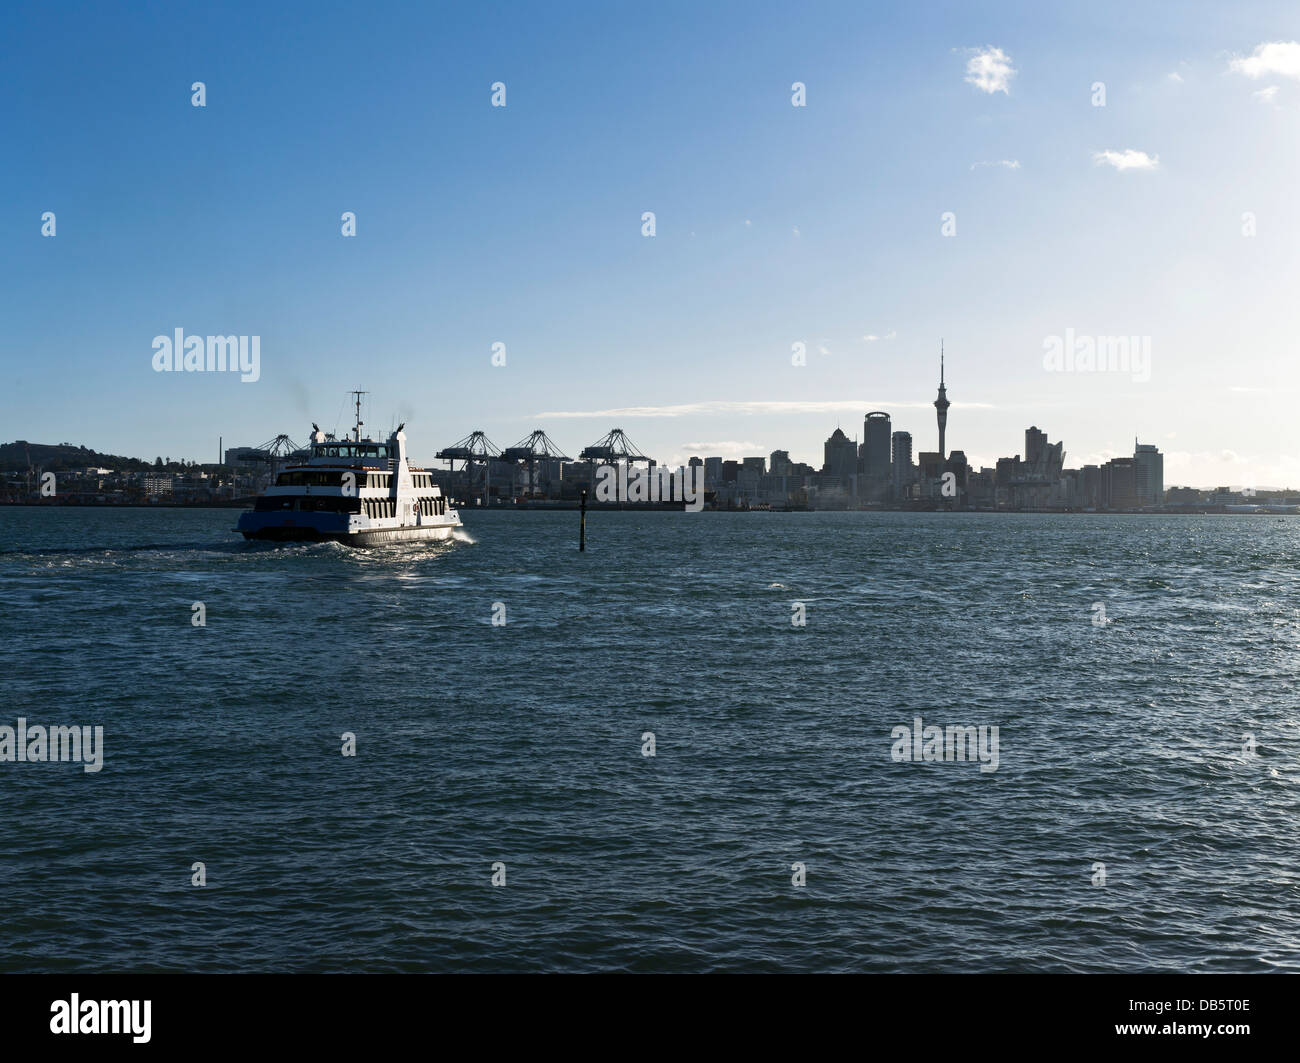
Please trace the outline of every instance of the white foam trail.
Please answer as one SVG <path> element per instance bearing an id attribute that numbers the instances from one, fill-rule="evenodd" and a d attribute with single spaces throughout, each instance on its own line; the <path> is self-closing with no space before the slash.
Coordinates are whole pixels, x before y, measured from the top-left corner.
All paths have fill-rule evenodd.
<path id="1" fill-rule="evenodd" d="M 462 528 L 453 529 L 452 536 L 456 541 L 472 545 L 478 542 L 469 532 Z"/>

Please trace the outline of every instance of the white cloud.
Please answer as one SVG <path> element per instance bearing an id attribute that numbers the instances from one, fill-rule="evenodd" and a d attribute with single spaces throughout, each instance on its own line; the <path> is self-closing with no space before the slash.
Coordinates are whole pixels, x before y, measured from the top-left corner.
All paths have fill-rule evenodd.
<path id="1" fill-rule="evenodd" d="M 792 231 L 795 237 L 800 237 L 801 235 L 800 229 L 798 227 L 794 227 Z"/>
<path id="2" fill-rule="evenodd" d="M 1244 455 L 1232 450 L 1210 451 L 1171 451 L 1165 452 L 1165 484 L 1190 484 L 1208 488 L 1224 486 L 1239 490 L 1242 486 L 1253 486 L 1257 489 L 1294 489 L 1300 485 L 1300 457 L 1284 453 L 1254 454 Z"/>
<path id="3" fill-rule="evenodd" d="M 792 401 L 774 400 L 752 401 L 731 401 L 713 400 L 675 405 L 626 407 L 579 411 L 545 411 L 531 415 L 536 419 L 672 418 L 685 416 L 729 414 L 735 415 L 816 414 L 879 409 L 932 409 L 932 401 L 893 401 L 885 399 L 843 399 L 830 401 Z M 953 402 L 952 409 L 996 409 L 992 404 Z"/>
<path id="4" fill-rule="evenodd" d="M 1261 102 L 1268 103 L 1273 101 L 1279 91 L 1279 87 L 1275 85 L 1251 93 L 1253 97 L 1260 100 Z"/>
<path id="5" fill-rule="evenodd" d="M 867 335 L 863 336 L 863 340 L 868 343 L 875 342 L 880 338 L 876 335 L 872 334 Z"/>
<path id="6" fill-rule="evenodd" d="M 1279 41 L 1263 43 L 1257 46 L 1250 57 L 1234 56 L 1230 61 L 1228 70 L 1256 79 L 1271 75 L 1275 75 L 1300 80 L 1300 42 L 1284 42 Z"/>
<path id="7" fill-rule="evenodd" d="M 888 340 L 894 339 L 897 335 L 896 330 L 892 330 L 886 334 L 884 338 Z"/>
<path id="8" fill-rule="evenodd" d="M 747 441 L 726 440 L 709 442 L 687 442 L 680 444 L 683 449 L 693 454 L 704 452 L 714 455 L 733 454 L 755 454 L 765 450 L 764 444 Z"/>
<path id="9" fill-rule="evenodd" d="M 990 94 L 1000 91 L 1009 95 L 1009 81 L 1016 73 L 1009 57 L 999 48 L 989 46 L 972 55 L 967 64 L 965 81 L 974 85 L 983 92 Z"/>
<path id="10" fill-rule="evenodd" d="M 1120 171 L 1131 170 L 1152 170 L 1158 167 L 1158 156 L 1149 155 L 1145 152 L 1129 149 L 1122 151 L 1108 150 L 1094 153 L 1094 161 L 1098 164 L 1107 164 Z"/>
<path id="11" fill-rule="evenodd" d="M 1174 82 L 1181 83 L 1185 79 L 1176 71 L 1167 75 L 1168 79 Z"/>
<path id="12" fill-rule="evenodd" d="M 993 161 L 981 161 L 974 164 L 970 167 L 972 171 L 980 167 L 1001 167 L 1013 170 L 1017 170 L 1021 168 L 1021 163 L 1017 160 L 1008 160 L 1004 159 Z"/>

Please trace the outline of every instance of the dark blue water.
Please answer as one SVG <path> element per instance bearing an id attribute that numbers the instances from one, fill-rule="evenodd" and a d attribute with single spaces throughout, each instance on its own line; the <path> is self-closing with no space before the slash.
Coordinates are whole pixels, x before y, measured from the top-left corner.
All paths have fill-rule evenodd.
<path id="1" fill-rule="evenodd" d="M 1300 968 L 1300 520 L 1252 517 L 593 513 L 586 555 L 576 553 L 576 513 L 467 513 L 471 542 L 358 551 L 333 545 L 265 547 L 232 536 L 232 511 L 0 509 L 0 639 L 6 663 L 0 724 L 103 725 L 106 757 L 98 774 L 71 763 L 0 763 L 0 970 L 487 970 L 1256 971 Z M 1000 764 L 893 762 L 891 729 L 920 715 L 927 724 L 999 726 Z M 357 757 L 340 755 L 342 732 L 357 734 Z M 206 603 L 207 627 L 191 626 L 192 602 Z M 807 627 L 791 626 L 794 601 L 806 603 Z M 207 887 L 191 886 L 193 862 L 206 864 Z M 641 755 L 644 731 L 656 735 L 656 757 Z M 806 886 L 792 885 L 792 863 L 806 865 Z M 506 625 L 492 626 L 493 602 L 505 603 Z M 491 885 L 495 861 L 506 864 L 506 885 Z"/>

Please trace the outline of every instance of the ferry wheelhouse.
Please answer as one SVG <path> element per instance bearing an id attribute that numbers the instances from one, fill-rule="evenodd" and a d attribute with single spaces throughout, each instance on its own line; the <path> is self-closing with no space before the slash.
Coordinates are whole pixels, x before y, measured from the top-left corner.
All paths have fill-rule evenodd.
<path id="1" fill-rule="evenodd" d="M 417 540 L 449 539 L 462 522 L 427 470 L 409 464 L 403 424 L 383 442 L 361 437 L 359 418 L 353 439 L 337 440 L 314 425 L 307 462 L 285 467 L 249 512 L 242 514 L 235 528 L 247 539 L 276 540 L 332 540 L 358 546 Z"/>

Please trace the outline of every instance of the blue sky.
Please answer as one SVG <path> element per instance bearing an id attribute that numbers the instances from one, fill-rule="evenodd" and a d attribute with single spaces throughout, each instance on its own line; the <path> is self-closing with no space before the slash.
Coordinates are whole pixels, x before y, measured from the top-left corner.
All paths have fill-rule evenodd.
<path id="1" fill-rule="evenodd" d="M 838 424 L 859 438 L 864 413 L 885 408 L 920 450 L 936 448 L 933 408 L 940 337 L 948 354 L 949 443 L 979 465 L 1020 452 L 1030 423 L 1065 441 L 1068 466 L 1131 452 L 1134 434 L 1166 451 L 1166 483 L 1300 486 L 1300 447 L 1289 408 L 1297 381 L 1300 111 L 1300 17 L 1293 4 L 762 4 L 456 5 L 58 4 L 10 8 L 0 76 L 0 305 L 1 439 L 83 443 L 104 451 L 212 460 L 218 448 L 338 426 L 347 389 L 368 389 L 372 428 L 404 420 L 417 458 L 481 428 L 502 448 L 541 426 L 572 455 L 616 425 L 660 460 L 789 452 L 819 466 L 823 441 Z M 261 378 L 152 371 L 153 337 L 174 332 L 260 336 Z M 1045 342 L 1066 335 L 1148 337 L 1151 375 L 1045 370 Z M 341 236 L 342 212 L 355 211 L 357 236 Z M 192 82 L 206 83 L 206 107 L 191 106 Z M 490 106 L 495 81 L 506 83 L 506 107 Z M 791 106 L 792 83 L 806 84 L 806 107 Z M 41 236 L 43 212 L 56 213 L 56 236 Z M 642 212 L 656 213 L 656 235 L 642 236 Z M 807 365 L 791 365 L 792 343 L 806 345 Z M 956 235 L 941 235 L 944 212 L 956 215 Z M 506 344 L 506 365 L 491 365 L 495 342 Z"/>

